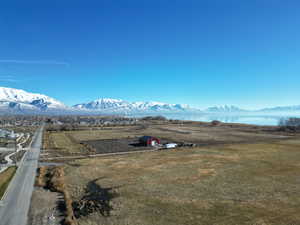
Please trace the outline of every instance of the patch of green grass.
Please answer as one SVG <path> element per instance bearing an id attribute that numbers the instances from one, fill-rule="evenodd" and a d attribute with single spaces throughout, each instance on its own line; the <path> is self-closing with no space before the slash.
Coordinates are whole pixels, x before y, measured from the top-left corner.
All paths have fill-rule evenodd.
<path id="1" fill-rule="evenodd" d="M 0 173 L 0 199 L 2 198 L 7 188 L 15 173 L 17 169 L 17 167 L 11 167 L 9 168 L 2 173 Z"/>
<path id="2" fill-rule="evenodd" d="M 82 154 L 86 153 L 83 146 L 79 144 L 75 141 L 71 139 L 67 132 L 54 132 L 49 134 L 50 146 L 47 146 L 47 148 L 52 149 L 52 148 L 61 150 L 61 152 L 64 152 L 68 154 L 78 154 L 82 153 Z"/>

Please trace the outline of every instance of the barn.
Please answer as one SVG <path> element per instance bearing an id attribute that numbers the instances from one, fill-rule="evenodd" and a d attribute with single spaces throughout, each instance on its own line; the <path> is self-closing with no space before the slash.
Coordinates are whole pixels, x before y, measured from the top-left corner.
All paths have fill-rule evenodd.
<path id="1" fill-rule="evenodd" d="M 144 136 L 140 138 L 139 141 L 141 145 L 150 146 L 157 146 L 155 145 L 160 144 L 160 140 L 158 138 L 150 136 Z"/>

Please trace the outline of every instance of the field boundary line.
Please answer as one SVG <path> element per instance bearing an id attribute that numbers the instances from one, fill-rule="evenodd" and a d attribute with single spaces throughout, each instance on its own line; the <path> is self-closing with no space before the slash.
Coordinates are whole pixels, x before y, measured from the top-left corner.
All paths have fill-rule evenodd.
<path id="1" fill-rule="evenodd" d="M 124 152 L 106 153 L 90 155 L 86 155 L 72 156 L 62 156 L 49 158 L 41 159 L 41 161 L 61 159 L 83 159 L 90 158 L 103 157 L 107 156 L 122 155 L 138 153 L 142 153 L 151 152 L 159 151 L 161 149 L 152 149 L 154 150 L 150 150 L 132 151 Z"/>

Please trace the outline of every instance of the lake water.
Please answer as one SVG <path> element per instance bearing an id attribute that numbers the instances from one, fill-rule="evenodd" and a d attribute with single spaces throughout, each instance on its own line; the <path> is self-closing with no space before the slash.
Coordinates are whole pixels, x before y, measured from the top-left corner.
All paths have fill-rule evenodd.
<path id="1" fill-rule="evenodd" d="M 247 115 L 243 116 L 237 115 L 233 116 L 227 115 L 168 115 L 167 118 L 170 119 L 190 120 L 195 121 L 212 122 L 210 121 L 216 120 L 227 123 L 241 123 L 245 124 L 262 125 L 278 125 L 279 122 L 282 117 L 274 116 L 251 116 Z"/>
<path id="2" fill-rule="evenodd" d="M 242 115 L 237 115 L 209 114 L 191 114 L 177 113 L 175 114 L 162 114 L 162 116 L 164 116 L 169 119 L 187 120 L 196 121 L 210 122 L 214 120 L 218 120 L 222 122 L 229 123 L 241 123 L 245 124 L 262 125 L 269 125 L 271 126 L 278 125 L 279 121 L 283 118 L 296 117 L 300 117 L 300 115 L 299 114 L 293 115 L 288 114 L 276 115 L 252 115 L 248 114 Z"/>

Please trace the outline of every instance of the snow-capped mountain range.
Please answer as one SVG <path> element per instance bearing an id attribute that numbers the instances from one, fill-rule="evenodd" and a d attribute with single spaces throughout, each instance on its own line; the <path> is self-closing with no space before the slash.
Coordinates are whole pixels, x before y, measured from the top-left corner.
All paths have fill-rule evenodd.
<path id="1" fill-rule="evenodd" d="M 118 112 L 129 113 L 154 112 L 180 112 L 193 110 L 187 105 L 177 104 L 170 104 L 158 102 L 130 102 L 118 99 L 103 98 L 97 100 L 86 103 L 74 105 L 73 108 L 78 109 L 99 111 L 106 112 Z"/>
<path id="2" fill-rule="evenodd" d="M 82 113 L 86 114 L 91 113 L 116 113 L 120 114 L 137 113 L 155 113 L 162 112 L 166 113 L 171 112 L 188 112 L 198 110 L 192 109 L 187 105 L 177 104 L 172 104 L 157 102 L 128 102 L 123 100 L 115 99 L 104 98 L 93 101 L 87 103 L 77 104 L 71 107 L 66 106 L 61 102 L 53 98 L 40 94 L 36 94 L 17 89 L 4 87 L 0 87 L 0 112 L 3 113 L 65 113 L 69 114 L 78 113 L 78 114 Z"/>
<path id="3" fill-rule="evenodd" d="M 58 111 L 65 110 L 69 108 L 62 103 L 52 98 L 45 95 L 39 94 L 31 93 L 21 90 L 12 88 L 0 87 L 0 111 L 3 112 L 12 113 L 17 112 L 15 113 L 20 113 L 24 112 L 25 113 L 41 111 Z"/>
<path id="4" fill-rule="evenodd" d="M 269 113 L 292 112 L 300 113 L 300 106 L 292 106 L 269 108 L 253 111 L 241 109 L 235 106 L 220 106 L 210 107 L 202 111 L 198 109 L 192 108 L 187 105 L 181 104 L 171 104 L 151 101 L 147 102 L 130 102 L 118 99 L 103 98 L 85 103 L 77 104 L 71 107 L 67 106 L 61 102 L 55 99 L 42 94 L 36 94 L 17 89 L 4 87 L 0 87 L 0 114 L 26 114 L 30 113 L 41 114 L 105 114 L 113 113 L 122 114 L 133 114 L 170 113 L 217 113 L 221 114 L 256 113 Z"/>

